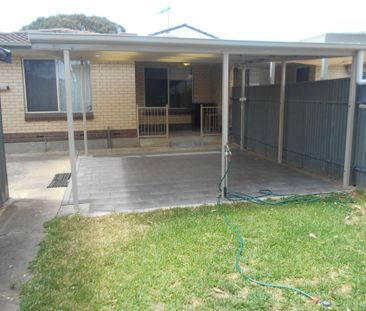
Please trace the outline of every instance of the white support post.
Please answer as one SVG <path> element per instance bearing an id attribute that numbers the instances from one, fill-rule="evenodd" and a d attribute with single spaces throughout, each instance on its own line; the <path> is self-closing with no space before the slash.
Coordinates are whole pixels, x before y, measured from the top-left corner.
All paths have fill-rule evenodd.
<path id="1" fill-rule="evenodd" d="M 273 84 L 271 85 L 275 84 L 275 75 L 276 63 L 274 62 L 270 62 L 270 66 L 269 75 L 270 84 Z"/>
<path id="2" fill-rule="evenodd" d="M 364 60 L 364 52 L 363 50 L 359 50 L 358 52 L 357 50 L 357 67 L 356 71 L 357 77 L 357 84 L 362 85 L 366 85 L 366 79 L 363 78 Z"/>
<path id="3" fill-rule="evenodd" d="M 74 133 L 73 118 L 72 95 L 71 75 L 70 58 L 70 54 L 69 50 L 64 50 L 64 56 L 65 78 L 65 88 L 66 98 L 67 118 L 68 138 L 69 148 L 69 152 L 71 171 L 72 184 L 73 202 L 74 207 L 77 211 L 79 210 L 78 193 L 78 188 L 76 166 L 76 159 L 75 148 Z"/>
<path id="4" fill-rule="evenodd" d="M 229 123 L 228 125 L 229 101 L 229 56 L 228 52 L 223 54 L 222 75 L 222 139 L 221 162 L 221 176 L 223 177 L 226 172 L 226 155 L 225 157 L 226 150 L 226 146 L 228 143 L 228 129 Z M 227 176 L 225 176 L 223 186 L 221 190 L 221 197 L 223 198 L 225 197 L 225 193 L 227 189 Z"/>
<path id="5" fill-rule="evenodd" d="M 165 109 L 166 119 L 166 137 L 169 137 L 169 105 L 166 105 L 166 111 Z"/>
<path id="6" fill-rule="evenodd" d="M 279 118 L 278 140 L 278 156 L 277 161 L 280 165 L 282 163 L 283 155 L 283 150 L 284 130 L 284 126 L 285 104 L 285 97 L 286 75 L 286 63 L 284 60 L 281 65 L 282 69 L 281 76 L 280 97 Z"/>
<path id="7" fill-rule="evenodd" d="M 329 63 L 329 59 L 327 58 L 323 58 L 321 64 L 321 75 L 320 79 L 323 80 L 327 80 L 328 78 Z"/>
<path id="8" fill-rule="evenodd" d="M 359 61 L 354 55 L 352 58 L 352 63 L 350 81 L 349 95 L 348 102 L 347 124 L 346 135 L 345 150 L 344 165 L 343 182 L 343 186 L 347 187 L 350 185 L 352 166 L 352 156 L 353 144 L 354 122 L 356 102 L 356 89 L 357 73 L 357 69 Z"/>
<path id="9" fill-rule="evenodd" d="M 246 93 L 246 68 L 242 68 L 242 75 L 241 88 L 240 107 L 240 148 L 242 151 L 245 147 L 244 145 L 245 131 L 245 113 Z"/>
<path id="10" fill-rule="evenodd" d="M 83 123 L 84 143 L 84 155 L 88 157 L 88 143 L 87 128 L 86 109 L 87 111 L 86 94 L 85 71 L 84 62 L 82 59 L 80 62 L 80 75 L 81 93 L 82 109 Z"/>

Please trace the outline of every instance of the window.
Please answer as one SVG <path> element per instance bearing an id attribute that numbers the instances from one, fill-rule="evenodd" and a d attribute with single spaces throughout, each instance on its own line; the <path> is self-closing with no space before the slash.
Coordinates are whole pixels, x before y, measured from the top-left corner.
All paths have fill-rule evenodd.
<path id="1" fill-rule="evenodd" d="M 191 68 L 178 68 L 145 68 L 145 107 L 162 107 L 167 105 L 169 100 L 169 104 L 171 108 L 192 108 L 192 73 Z"/>
<path id="2" fill-rule="evenodd" d="M 168 105 L 168 76 L 167 69 L 163 68 L 145 68 L 145 107 L 162 107 Z"/>
<path id="3" fill-rule="evenodd" d="M 25 81 L 26 89 L 27 107 L 29 112 L 50 111 L 58 111 L 57 89 L 56 80 L 56 69 L 54 60 L 25 60 L 24 63 Z"/>
<path id="4" fill-rule="evenodd" d="M 310 67 L 304 67 L 300 68 L 297 68 L 296 73 L 296 82 L 300 82 L 309 81 L 310 73 Z"/>
<path id="5" fill-rule="evenodd" d="M 192 73 L 191 68 L 183 67 L 185 68 L 171 68 L 169 76 L 170 80 L 169 81 L 170 108 L 192 108 Z"/>
<path id="6" fill-rule="evenodd" d="M 63 61 L 50 59 L 48 60 L 30 60 L 23 60 L 27 103 L 27 112 L 65 112 L 66 110 L 64 65 Z M 86 109 L 87 113 L 92 111 L 92 100 L 90 74 L 90 66 L 89 62 L 84 62 L 82 67 L 80 61 L 71 61 L 72 73 L 72 94 L 73 112 L 82 112 L 82 103 L 81 99 L 82 93 L 81 77 L 82 69 L 84 72 Z"/>

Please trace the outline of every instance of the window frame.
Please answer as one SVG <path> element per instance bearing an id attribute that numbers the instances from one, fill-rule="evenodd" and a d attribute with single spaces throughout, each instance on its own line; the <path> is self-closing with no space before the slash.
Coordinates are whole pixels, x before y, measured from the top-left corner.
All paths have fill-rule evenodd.
<path id="1" fill-rule="evenodd" d="M 145 69 L 149 68 L 162 69 L 166 69 L 167 71 L 167 78 L 168 96 L 167 105 L 169 109 L 170 107 L 171 109 L 170 102 L 170 70 L 181 66 L 176 66 L 165 63 L 161 63 L 161 65 L 152 63 L 143 63 L 141 65 L 143 69 L 143 73 L 142 77 L 144 85 L 144 106 L 142 107 L 147 107 L 146 104 L 146 98 L 145 94 L 146 90 L 146 84 Z M 192 107 L 195 102 L 194 99 L 194 81 L 195 77 L 193 73 L 193 67 L 194 66 L 190 65 L 191 75 L 192 75 L 190 80 L 191 82 L 192 93 L 191 95 Z M 172 108 L 173 109 L 187 109 L 185 108 Z M 161 106 L 164 107 L 166 106 Z"/>
<path id="2" fill-rule="evenodd" d="M 42 114 L 47 115 L 65 114 L 66 116 L 67 111 L 62 111 L 61 108 L 60 87 L 59 84 L 59 74 L 57 61 L 63 61 L 59 58 L 55 57 L 29 57 L 25 58 L 22 58 L 22 76 L 23 80 L 24 100 L 24 107 L 26 115 L 38 115 Z M 46 60 L 44 61 L 50 60 L 54 61 L 55 71 L 56 88 L 57 106 L 57 111 L 29 111 L 28 108 L 27 96 L 27 92 L 24 61 L 28 61 L 37 60 L 37 61 Z M 86 114 L 93 115 L 93 104 L 91 111 L 86 111 Z M 73 114 L 82 114 L 82 111 L 73 111 Z M 84 60 L 84 64 L 90 61 L 88 60 Z M 80 61 L 74 59 L 70 61 Z M 93 101 L 91 96 L 91 98 L 91 104 Z M 89 65 L 90 67 L 90 62 Z"/>
<path id="3" fill-rule="evenodd" d="M 311 67 L 309 66 L 300 66 L 296 68 L 295 75 L 295 83 L 307 82 L 311 81 L 310 78 L 311 71 Z M 307 74 L 308 74 L 307 80 L 300 80 L 296 79 L 298 78 L 298 72 L 299 70 L 303 70 L 306 69 L 308 70 Z"/>
<path id="4" fill-rule="evenodd" d="M 28 114 L 46 114 L 63 113 L 60 109 L 60 99 L 59 88 L 58 77 L 59 79 L 56 61 L 59 59 L 50 57 L 46 58 L 47 57 L 42 58 L 38 57 L 34 57 L 32 58 L 24 58 L 22 59 L 22 63 L 23 87 L 24 91 L 25 111 Z M 29 111 L 28 108 L 27 94 L 26 77 L 25 70 L 24 61 L 30 61 L 35 60 L 39 61 L 44 60 L 46 60 L 44 61 L 50 60 L 54 61 L 55 73 L 56 87 L 57 107 L 57 111 L 51 111 L 53 110 L 47 111 Z"/>

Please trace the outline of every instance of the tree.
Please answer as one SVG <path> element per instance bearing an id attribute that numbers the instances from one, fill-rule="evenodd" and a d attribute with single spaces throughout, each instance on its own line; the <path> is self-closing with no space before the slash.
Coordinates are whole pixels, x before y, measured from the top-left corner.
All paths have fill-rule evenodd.
<path id="1" fill-rule="evenodd" d="M 74 14 L 70 15 L 62 14 L 46 17 L 39 17 L 28 25 L 23 26 L 20 30 L 36 30 L 45 29 L 60 28 L 64 28 L 83 31 L 88 31 L 100 33 L 118 33 L 125 32 L 125 28 L 118 24 L 111 21 L 104 17 L 94 16 L 86 16 L 83 14 Z"/>

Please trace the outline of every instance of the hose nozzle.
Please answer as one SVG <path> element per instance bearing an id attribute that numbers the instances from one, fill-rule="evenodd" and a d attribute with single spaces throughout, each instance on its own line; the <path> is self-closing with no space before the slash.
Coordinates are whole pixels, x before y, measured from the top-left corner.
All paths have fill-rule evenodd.
<path id="1" fill-rule="evenodd" d="M 313 300 L 314 304 L 319 304 L 321 305 L 325 308 L 329 308 L 331 307 L 331 303 L 327 301 L 321 300 L 317 297 L 313 297 Z"/>
<path id="2" fill-rule="evenodd" d="M 321 300 L 319 300 L 318 303 L 319 304 L 323 306 L 325 308 L 330 308 L 331 307 L 331 303 L 327 301 Z"/>

